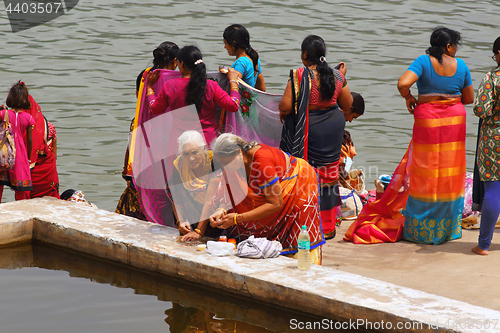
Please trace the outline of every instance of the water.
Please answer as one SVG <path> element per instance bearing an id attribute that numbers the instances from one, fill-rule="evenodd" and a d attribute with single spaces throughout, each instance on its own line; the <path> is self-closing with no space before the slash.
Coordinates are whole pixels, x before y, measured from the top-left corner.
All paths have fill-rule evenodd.
<path id="1" fill-rule="evenodd" d="M 422 0 L 394 1 L 367 0 L 363 1 L 219 1 L 149 1 L 127 2 L 112 0 L 94 1 L 80 1 L 72 11 L 46 24 L 18 33 L 12 33 L 4 8 L 0 3 L 0 37 L 2 41 L 0 56 L 0 98 L 4 99 L 9 86 L 20 79 L 24 80 L 46 116 L 57 127 L 59 151 L 58 166 L 62 191 L 68 188 L 83 190 L 87 198 L 101 208 L 113 211 L 125 185 L 121 173 L 129 126 L 135 110 L 135 78 L 141 70 L 151 64 L 152 51 L 161 41 L 172 40 L 180 45 L 197 44 L 202 51 L 208 68 L 215 71 L 220 64 L 230 65 L 234 59 L 228 56 L 223 47 L 222 34 L 225 27 L 233 23 L 242 23 L 250 32 L 252 45 L 260 54 L 268 91 L 281 95 L 287 81 L 289 70 L 300 66 L 300 43 L 307 34 L 317 34 L 325 39 L 328 49 L 327 60 L 332 64 L 344 60 L 348 67 L 348 82 L 352 91 L 360 92 L 366 100 L 366 114 L 346 127 L 351 131 L 358 154 L 354 160 L 354 167 L 364 167 L 369 188 L 373 188 L 373 180 L 380 174 L 391 174 L 403 156 L 411 137 L 412 119 L 396 89 L 397 80 L 415 58 L 425 52 L 432 28 L 442 25 L 461 31 L 463 43 L 456 56 L 464 59 L 472 72 L 473 86 L 477 87 L 485 72 L 495 65 L 491 59 L 491 44 L 498 35 L 498 4 L 493 1 L 426 1 Z M 472 170 L 477 121 L 468 105 L 467 148 L 468 171 Z M 5 190 L 4 201 L 13 200 L 13 193 Z"/>
<path id="2" fill-rule="evenodd" d="M 238 332 L 252 333 L 297 332 L 291 325 L 291 320 L 298 322 L 319 321 L 323 319 L 295 312 L 285 311 L 274 307 L 222 293 L 216 290 L 203 289 L 199 286 L 169 279 L 163 276 L 142 272 L 109 262 L 51 247 L 41 243 L 0 249 L 0 320 L 3 333 L 28 332 L 48 333 L 57 332 L 77 333 L 86 332 L 104 332 L 108 333 L 131 332 Z"/>

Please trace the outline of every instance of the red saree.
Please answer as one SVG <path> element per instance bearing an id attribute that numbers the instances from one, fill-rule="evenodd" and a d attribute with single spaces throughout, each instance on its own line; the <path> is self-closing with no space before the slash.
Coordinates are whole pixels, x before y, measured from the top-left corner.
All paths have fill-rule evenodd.
<path id="1" fill-rule="evenodd" d="M 302 159 L 291 157 L 289 170 L 278 175 L 283 195 L 283 206 L 281 210 L 259 220 L 247 221 L 227 229 L 230 236 L 242 240 L 252 235 L 256 237 L 265 237 L 270 240 L 278 240 L 283 246 L 282 254 L 292 254 L 297 252 L 297 241 L 302 225 L 306 225 L 311 239 L 311 251 L 325 243 L 323 236 L 319 213 L 318 181 L 315 171 L 307 162 Z M 232 211 L 239 213 L 248 212 L 268 202 L 265 196 L 253 189 L 239 173 L 225 170 L 226 176 L 222 179 L 213 203 L 218 207 L 220 203 L 224 203 L 227 207 L 232 207 L 231 201 L 235 201 L 236 208 Z M 272 161 L 277 158 L 271 154 L 283 154 L 283 152 L 275 148 L 260 151 L 261 155 L 266 154 Z M 230 186 L 231 194 L 227 191 L 227 182 Z M 267 171 L 258 169 L 263 173 Z M 281 169 L 277 165 L 276 170 Z M 231 196 L 238 199 L 231 199 Z"/>

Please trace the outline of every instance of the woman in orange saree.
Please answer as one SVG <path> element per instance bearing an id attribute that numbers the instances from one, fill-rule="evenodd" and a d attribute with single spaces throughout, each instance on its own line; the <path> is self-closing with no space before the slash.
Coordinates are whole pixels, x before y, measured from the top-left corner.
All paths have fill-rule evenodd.
<path id="1" fill-rule="evenodd" d="M 463 104 L 472 104 L 474 94 L 469 70 L 463 61 L 454 57 L 460 40 L 460 33 L 443 27 L 437 27 L 431 35 L 431 47 L 427 50 L 428 54 L 417 58 L 399 80 L 398 87 L 401 94 L 406 100 L 407 108 L 414 116 L 413 138 L 404 157 L 396 170 L 388 187 L 380 199 L 365 206 L 355 222 L 347 230 L 344 240 L 362 244 L 393 242 L 403 239 L 417 243 L 438 244 L 461 237 L 461 218 L 463 209 L 466 162 L 465 155 L 465 118 L 466 112 Z M 418 100 L 411 95 L 410 88 L 416 81 L 419 91 Z"/>
<path id="2" fill-rule="evenodd" d="M 297 241 L 302 225 L 306 225 L 311 239 L 311 262 L 321 264 L 321 246 L 325 243 L 322 231 L 319 214 L 318 180 L 315 171 L 305 160 L 293 157 L 276 148 L 261 144 L 247 142 L 235 135 L 226 133 L 220 136 L 212 145 L 215 158 L 221 163 L 224 169 L 223 176 L 213 202 L 216 210 L 209 219 L 212 226 L 226 229 L 227 235 L 241 241 L 252 235 L 278 241 L 283 245 L 282 255 L 294 255 L 297 251 Z"/>

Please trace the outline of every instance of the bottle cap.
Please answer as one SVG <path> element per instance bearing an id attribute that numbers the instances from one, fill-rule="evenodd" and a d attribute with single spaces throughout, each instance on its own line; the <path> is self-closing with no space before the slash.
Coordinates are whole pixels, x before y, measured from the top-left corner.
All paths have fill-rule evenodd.
<path id="1" fill-rule="evenodd" d="M 303 229 L 301 230 L 307 230 L 307 226 L 305 225 L 304 224 L 301 228 Z"/>
<path id="2" fill-rule="evenodd" d="M 223 235 L 222 235 L 220 236 L 219 237 L 219 241 L 222 242 L 227 242 L 227 236 Z"/>

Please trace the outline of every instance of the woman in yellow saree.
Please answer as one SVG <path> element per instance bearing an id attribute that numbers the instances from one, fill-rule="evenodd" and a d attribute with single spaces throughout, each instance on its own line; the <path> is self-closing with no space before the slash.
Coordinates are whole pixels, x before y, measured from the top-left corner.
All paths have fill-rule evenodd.
<path id="1" fill-rule="evenodd" d="M 306 225 L 311 239 L 311 263 L 321 264 L 321 247 L 325 242 L 323 236 L 319 213 L 318 180 L 315 171 L 305 160 L 293 157 L 276 148 L 254 142 L 249 143 L 235 135 L 227 133 L 220 136 L 212 145 L 215 158 L 221 163 L 224 169 L 223 176 L 213 202 L 216 209 L 209 219 L 212 227 L 224 228 L 229 236 L 241 241 L 252 235 L 278 241 L 282 244 L 283 248 L 281 254 L 293 256 L 297 251 L 297 241 L 302 225 Z"/>

